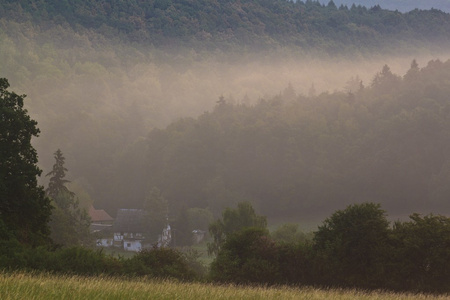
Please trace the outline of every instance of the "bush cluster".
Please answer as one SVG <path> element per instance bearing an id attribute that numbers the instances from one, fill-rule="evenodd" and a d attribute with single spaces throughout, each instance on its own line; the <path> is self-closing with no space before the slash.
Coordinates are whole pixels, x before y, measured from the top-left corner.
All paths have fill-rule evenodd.
<path id="1" fill-rule="evenodd" d="M 311 242 L 274 242 L 266 230 L 255 228 L 245 228 L 228 236 L 211 266 L 210 276 L 213 281 L 241 284 L 287 284 L 347 288 L 359 288 L 367 290 L 378 289 L 401 291 L 444 293 L 450 292 L 450 218 L 431 215 L 422 217 L 414 213 L 407 222 L 396 222 L 392 228 L 386 218 L 385 213 L 378 204 L 364 203 L 350 206 L 343 210 L 337 211 L 320 226 Z"/>
<path id="2" fill-rule="evenodd" d="M 222 283 L 269 285 L 281 284 L 344 288 L 358 288 L 366 290 L 382 289 L 387 290 L 434 293 L 450 293 L 450 218 L 436 215 L 421 216 L 417 214 L 410 215 L 410 221 L 396 222 L 391 226 L 379 204 L 363 203 L 348 206 L 346 209 L 337 211 L 324 221 L 311 240 L 299 239 L 293 241 L 273 240 L 266 228 L 245 227 L 227 235 L 211 265 L 208 279 L 213 282 Z M 35 247 L 27 246 L 13 238 L 0 239 L 0 269 L 10 271 L 17 270 L 49 272 L 91 276 L 102 274 L 112 276 L 145 276 L 151 278 L 169 278 L 187 281 L 205 279 L 205 268 L 199 265 L 197 253 L 184 253 L 178 250 L 169 248 L 155 248 L 142 251 L 131 258 L 114 257 L 97 250 L 80 247 L 49 249 L 45 247 Z"/>
<path id="3" fill-rule="evenodd" d="M 114 276 L 146 276 L 150 278 L 171 278 L 183 280 L 192 280 L 198 278 L 203 270 L 193 268 L 189 256 L 175 249 L 165 248 L 155 248 L 143 251 L 128 259 L 105 254 L 102 250 L 91 249 L 82 247 L 61 248 L 52 250 L 45 247 L 40 247 L 34 248 L 21 244 L 14 239 L 0 241 L 0 269 L 8 271 L 20 270 L 31 271 L 37 271 L 68 274 L 91 276 L 100 274 Z"/>

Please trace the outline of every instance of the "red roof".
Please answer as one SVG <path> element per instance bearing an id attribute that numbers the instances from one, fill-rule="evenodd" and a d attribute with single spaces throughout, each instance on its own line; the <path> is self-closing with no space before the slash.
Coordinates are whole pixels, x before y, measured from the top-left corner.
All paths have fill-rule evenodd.
<path id="1" fill-rule="evenodd" d="M 91 219 L 92 222 L 103 222 L 112 221 L 114 220 L 108 213 L 101 209 L 99 210 L 95 209 L 92 205 L 89 210 L 89 215 Z"/>

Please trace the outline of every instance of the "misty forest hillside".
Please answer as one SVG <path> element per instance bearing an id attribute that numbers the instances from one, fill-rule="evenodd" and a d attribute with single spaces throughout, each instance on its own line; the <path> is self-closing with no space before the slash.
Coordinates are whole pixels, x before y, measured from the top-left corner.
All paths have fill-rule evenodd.
<path id="1" fill-rule="evenodd" d="M 160 187 L 174 209 L 183 205 L 209 208 L 216 213 L 242 200 L 250 200 L 265 214 L 271 217 L 308 215 L 331 212 L 345 204 L 364 202 L 378 202 L 395 214 L 403 214 L 406 210 L 449 213 L 450 149 L 450 104 L 447 99 L 450 92 L 450 60 L 444 63 L 436 59 L 420 70 L 415 61 L 403 77 L 393 74 L 387 65 L 380 71 L 369 86 L 365 87 L 357 80 L 349 82 L 346 92 L 325 93 L 298 97 L 290 86 L 280 95 L 251 106 L 228 103 L 223 97 L 212 112 L 206 112 L 196 119 L 186 118 L 173 123 L 164 130 L 156 129 L 151 132 L 147 140 L 130 152 L 123 164 L 140 171 L 132 176 L 129 168 L 115 185 L 118 194 L 128 186 L 134 186 L 128 195 L 138 192 L 140 182 L 142 195 L 136 195 L 135 199 L 143 199 L 148 185 Z M 136 150 L 147 164 L 140 166 L 136 161 Z"/>
<path id="2" fill-rule="evenodd" d="M 338 7 L 332 2 L 323 5 L 316 1 L 201 1 L 161 0 L 139 1 L 12 1 L 0 0 L 0 77 L 8 78 L 13 90 L 27 95 L 26 107 L 41 130 L 40 137 L 33 140 L 44 175 L 52 168 L 54 151 L 59 148 L 65 153 L 71 188 L 84 202 L 90 202 L 114 215 L 117 208 L 140 208 L 147 193 L 157 186 L 170 203 L 173 215 L 183 208 L 201 207 L 218 214 L 222 208 L 243 200 L 252 200 L 261 211 L 270 216 L 315 212 L 325 208 L 324 214 L 347 203 L 366 201 L 381 202 L 398 212 L 417 210 L 448 209 L 444 200 L 448 192 L 445 187 L 447 158 L 442 140 L 447 128 L 445 94 L 449 83 L 448 70 L 447 55 L 450 38 L 450 15 L 439 10 L 416 10 L 406 13 L 359 6 Z M 418 84 L 392 74 L 406 74 L 414 57 L 425 68 L 417 70 Z M 377 80 L 392 75 L 391 87 L 385 91 L 378 86 Z M 425 133 L 421 122 L 430 123 L 432 134 Z M 391 68 L 387 71 L 374 77 L 386 63 Z"/>

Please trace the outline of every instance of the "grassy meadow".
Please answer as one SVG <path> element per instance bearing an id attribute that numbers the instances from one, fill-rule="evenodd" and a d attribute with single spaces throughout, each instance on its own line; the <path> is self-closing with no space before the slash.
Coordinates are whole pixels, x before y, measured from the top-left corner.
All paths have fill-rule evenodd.
<path id="1" fill-rule="evenodd" d="M 400 294 L 380 292 L 372 292 L 368 293 L 354 290 L 322 290 L 311 288 L 274 287 L 269 288 L 261 287 L 241 287 L 229 285 L 214 285 L 198 283 L 186 283 L 164 280 L 160 281 L 144 279 L 126 279 L 103 277 L 92 277 L 70 276 L 16 272 L 14 273 L 0 273 L 0 295 L 2 300 L 17 299 L 116 299 L 319 299 L 365 299 L 369 300 L 376 299 L 448 299 L 448 296 L 436 296 L 416 294 Z"/>

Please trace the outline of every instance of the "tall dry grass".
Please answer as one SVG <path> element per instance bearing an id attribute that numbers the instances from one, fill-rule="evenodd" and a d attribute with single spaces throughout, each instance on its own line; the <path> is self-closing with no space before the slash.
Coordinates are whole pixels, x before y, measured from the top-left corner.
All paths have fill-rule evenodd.
<path id="1" fill-rule="evenodd" d="M 384 292 L 366 292 L 354 290 L 321 290 L 312 288 L 276 287 L 246 287 L 227 285 L 222 286 L 198 283 L 184 283 L 173 281 L 161 281 L 149 280 L 144 278 L 128 279 L 101 277 L 61 276 L 63 275 L 37 274 L 17 272 L 13 273 L 0 273 L 0 296 L 1 300 L 20 299 L 115 299 L 234 299 L 316 299 L 334 299 L 338 300 L 349 299 L 373 300 L 378 299 L 404 300 L 435 299 L 449 299 L 448 296 L 436 296 L 417 294 L 400 294 Z"/>

